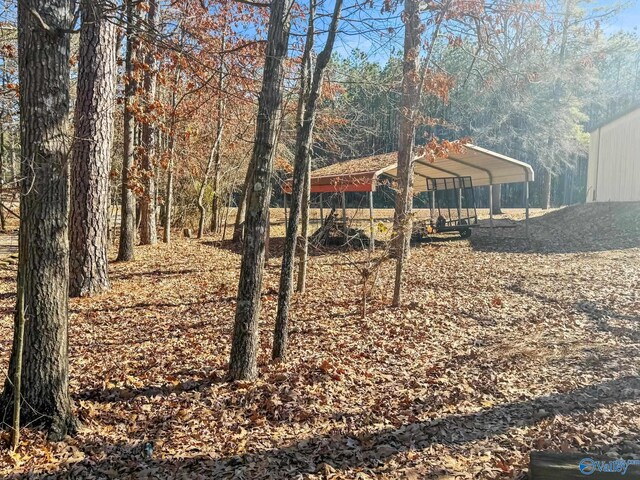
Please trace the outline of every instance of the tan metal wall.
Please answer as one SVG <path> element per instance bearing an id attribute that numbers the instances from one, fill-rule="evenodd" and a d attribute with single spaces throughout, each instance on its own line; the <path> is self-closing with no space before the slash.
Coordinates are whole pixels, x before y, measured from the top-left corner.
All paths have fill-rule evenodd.
<path id="1" fill-rule="evenodd" d="M 587 202 L 626 201 L 640 201 L 640 107 L 591 133 L 587 189 Z"/>

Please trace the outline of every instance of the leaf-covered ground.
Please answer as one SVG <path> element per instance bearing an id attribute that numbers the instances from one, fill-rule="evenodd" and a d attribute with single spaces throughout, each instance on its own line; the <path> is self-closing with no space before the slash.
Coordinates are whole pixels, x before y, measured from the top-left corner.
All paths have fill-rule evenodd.
<path id="1" fill-rule="evenodd" d="M 0 441 L 0 474 L 17 478 L 311 478 L 497 479 L 524 478 L 531 449 L 608 453 L 613 456 L 640 456 L 640 329 L 640 242 L 634 232 L 640 220 L 640 205 L 627 205 L 622 213 L 637 223 L 624 221 L 613 233 L 599 227 L 586 247 L 574 239 L 592 225 L 565 219 L 563 229 L 544 229 L 545 216 L 537 219 L 531 244 L 504 239 L 523 227 L 478 231 L 473 244 L 466 241 L 436 242 L 413 250 L 408 268 L 404 308 L 390 309 L 393 267 L 387 263 L 371 300 L 368 318 L 360 319 L 358 275 L 350 262 L 366 260 L 367 252 L 315 254 L 311 259 L 308 292 L 294 298 L 290 358 L 285 365 L 270 365 L 269 357 L 280 262 L 276 253 L 270 259 L 265 280 L 260 343 L 260 379 L 253 383 L 230 383 L 224 380 L 234 313 L 239 260 L 236 250 L 213 240 L 177 240 L 174 245 L 138 248 L 135 263 L 111 265 L 112 291 L 100 297 L 71 301 L 71 391 L 83 428 L 80 434 L 60 444 L 47 443 L 41 433 L 26 431 L 19 451 L 11 454 L 6 449 L 7 433 Z M 7 266 L 0 277 L 0 371 L 5 372 L 10 351 L 15 267 Z M 542 253 L 539 245 L 563 243 L 576 243 L 567 253 Z M 562 210 L 548 215 L 547 222 L 556 226 Z M 273 240 L 270 247 L 277 253 L 279 241 Z"/>

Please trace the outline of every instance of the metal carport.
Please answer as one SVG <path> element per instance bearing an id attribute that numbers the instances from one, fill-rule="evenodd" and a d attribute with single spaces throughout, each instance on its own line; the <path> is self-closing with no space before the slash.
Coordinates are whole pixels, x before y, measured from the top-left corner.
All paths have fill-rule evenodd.
<path id="1" fill-rule="evenodd" d="M 524 200 L 526 211 L 526 226 L 528 235 L 529 205 L 529 182 L 534 181 L 534 171 L 530 165 L 499 153 L 470 144 L 465 144 L 462 149 L 443 158 L 437 158 L 431 161 L 423 157 L 417 157 L 414 161 L 414 192 L 429 192 L 428 179 L 447 177 L 471 177 L 474 186 L 490 186 L 490 222 L 493 227 L 492 202 L 492 186 L 498 184 L 525 183 Z M 338 163 L 315 170 L 311 173 L 311 193 L 369 192 L 369 203 L 371 220 L 373 217 L 373 202 L 371 192 L 375 191 L 381 176 L 397 177 L 397 152 L 393 152 L 374 156 L 360 158 Z M 290 192 L 290 180 L 284 186 L 285 192 Z"/>

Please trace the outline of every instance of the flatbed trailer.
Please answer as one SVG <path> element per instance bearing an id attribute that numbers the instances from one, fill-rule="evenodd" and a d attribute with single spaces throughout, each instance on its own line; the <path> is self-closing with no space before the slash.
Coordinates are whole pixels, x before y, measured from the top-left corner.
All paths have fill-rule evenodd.
<path id="1" fill-rule="evenodd" d="M 471 237 L 472 230 L 478 223 L 477 211 L 473 186 L 471 177 L 465 177 L 452 177 L 432 178 L 428 179 L 429 190 L 431 197 L 431 216 L 429 220 L 415 221 L 412 233 L 412 241 L 416 243 L 430 242 L 433 234 L 456 232 L 463 238 Z M 434 220 L 437 209 L 437 216 Z"/>

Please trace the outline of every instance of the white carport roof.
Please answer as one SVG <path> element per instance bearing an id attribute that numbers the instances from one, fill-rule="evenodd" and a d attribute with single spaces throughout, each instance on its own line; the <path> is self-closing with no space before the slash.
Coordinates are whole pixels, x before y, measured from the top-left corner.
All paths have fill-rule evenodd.
<path id="1" fill-rule="evenodd" d="M 471 177 L 474 186 L 483 186 L 499 184 L 528 182 L 534 180 L 533 168 L 528 164 L 495 152 L 467 143 L 459 153 L 451 154 L 445 158 L 438 158 L 431 162 L 423 158 L 416 158 L 415 163 L 414 192 L 428 191 L 428 179 L 448 177 Z M 397 176 L 397 153 L 393 152 L 385 154 L 345 161 L 312 171 L 311 183 L 312 193 L 333 192 L 363 192 L 376 190 L 377 178 L 382 175 Z M 288 181 L 284 187 L 287 192 L 291 189 Z"/>
<path id="2" fill-rule="evenodd" d="M 529 182 L 534 180 L 534 171 L 530 165 L 506 156 L 468 143 L 461 152 L 452 154 L 445 158 L 438 158 L 433 163 L 419 157 L 415 161 L 414 192 L 428 191 L 428 179 L 447 177 L 471 177 L 474 186 L 484 186 L 500 184 Z M 397 174 L 397 164 L 380 172 L 395 177 Z"/>

